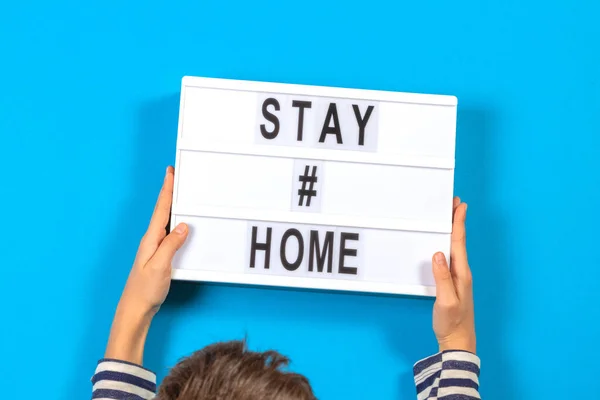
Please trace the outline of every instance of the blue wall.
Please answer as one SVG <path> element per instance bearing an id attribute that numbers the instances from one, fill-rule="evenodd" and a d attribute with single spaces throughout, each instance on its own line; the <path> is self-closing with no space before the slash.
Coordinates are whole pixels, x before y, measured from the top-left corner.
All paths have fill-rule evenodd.
<path id="1" fill-rule="evenodd" d="M 470 257 L 475 280 L 479 351 L 483 361 L 482 392 L 486 399 L 580 398 L 597 392 L 599 320 L 600 128 L 600 4 L 596 1 L 398 1 L 334 2 L 307 0 L 288 5 L 279 1 L 31 1 L 4 1 L 0 5 L 0 149 L 2 170 L 1 303 L 0 379 L 3 398 L 69 399 L 89 397 L 95 361 L 103 355 L 112 313 L 153 206 L 166 164 L 174 162 L 180 78 L 189 75 L 449 94 L 459 97 L 456 192 L 469 202 L 468 233 Z M 248 336 L 253 349 L 275 348 L 291 356 L 294 370 L 307 374 L 321 399 L 414 399 L 411 371 L 412 362 L 437 350 L 430 326 L 432 300 L 175 283 L 170 298 L 152 326 L 145 363 L 162 377 L 178 358 L 213 341 Z"/>

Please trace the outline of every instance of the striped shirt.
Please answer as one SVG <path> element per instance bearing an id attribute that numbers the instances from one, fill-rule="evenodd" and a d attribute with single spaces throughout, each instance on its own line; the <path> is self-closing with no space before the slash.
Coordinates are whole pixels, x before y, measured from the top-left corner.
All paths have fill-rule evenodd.
<path id="1" fill-rule="evenodd" d="M 416 363 L 413 369 L 418 400 L 471 400 L 480 399 L 479 388 L 480 360 L 475 354 L 463 351 L 445 351 L 420 361 Z"/>
<path id="2" fill-rule="evenodd" d="M 462 351 L 446 351 L 432 356 L 417 362 L 414 367 L 414 377 L 418 400 L 469 400 L 480 399 L 479 386 L 480 360 L 476 355 Z M 92 400 L 148 400 L 155 398 L 156 388 L 156 374 L 138 365 L 123 361 L 111 359 L 101 359 L 98 364 L 92 380 L 93 388 Z"/>

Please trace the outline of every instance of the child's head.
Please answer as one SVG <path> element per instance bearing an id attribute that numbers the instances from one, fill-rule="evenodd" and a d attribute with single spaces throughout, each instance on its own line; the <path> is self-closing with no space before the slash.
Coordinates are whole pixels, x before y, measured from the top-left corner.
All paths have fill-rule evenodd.
<path id="1" fill-rule="evenodd" d="M 301 375 L 281 370 L 290 362 L 287 358 L 274 351 L 268 351 L 263 353 L 248 351 L 244 342 L 234 341 L 211 345 L 195 353 L 179 362 L 164 380 L 159 389 L 157 400 L 315 400 L 314 395 L 307 379 Z"/>

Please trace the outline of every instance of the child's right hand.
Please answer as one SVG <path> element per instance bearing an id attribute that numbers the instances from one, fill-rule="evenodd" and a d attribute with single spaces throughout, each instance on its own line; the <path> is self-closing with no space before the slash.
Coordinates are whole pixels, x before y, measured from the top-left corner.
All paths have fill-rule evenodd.
<path id="1" fill-rule="evenodd" d="M 447 261 L 443 253 L 436 253 L 432 261 L 436 287 L 436 300 L 433 313 L 433 328 L 439 344 L 440 351 L 451 350 L 461 350 L 476 353 L 476 340 L 474 318 L 474 307 L 472 287 L 472 277 L 467 258 L 465 222 L 467 207 L 467 203 L 461 203 L 457 196 L 453 204 L 453 221 L 451 255 L 451 268 L 448 268 Z"/>

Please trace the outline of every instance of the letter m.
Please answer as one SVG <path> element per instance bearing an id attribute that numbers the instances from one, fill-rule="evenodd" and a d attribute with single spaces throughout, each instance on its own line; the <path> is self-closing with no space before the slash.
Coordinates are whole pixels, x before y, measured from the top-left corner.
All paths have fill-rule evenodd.
<path id="1" fill-rule="evenodd" d="M 327 257 L 327 272 L 332 274 L 333 254 L 333 249 L 334 231 L 326 231 L 322 249 L 319 239 L 319 231 L 315 230 L 310 230 L 310 241 L 309 264 L 308 269 L 311 273 L 313 271 L 315 258 L 316 258 L 317 268 L 317 272 L 323 272 L 325 261 Z"/>

